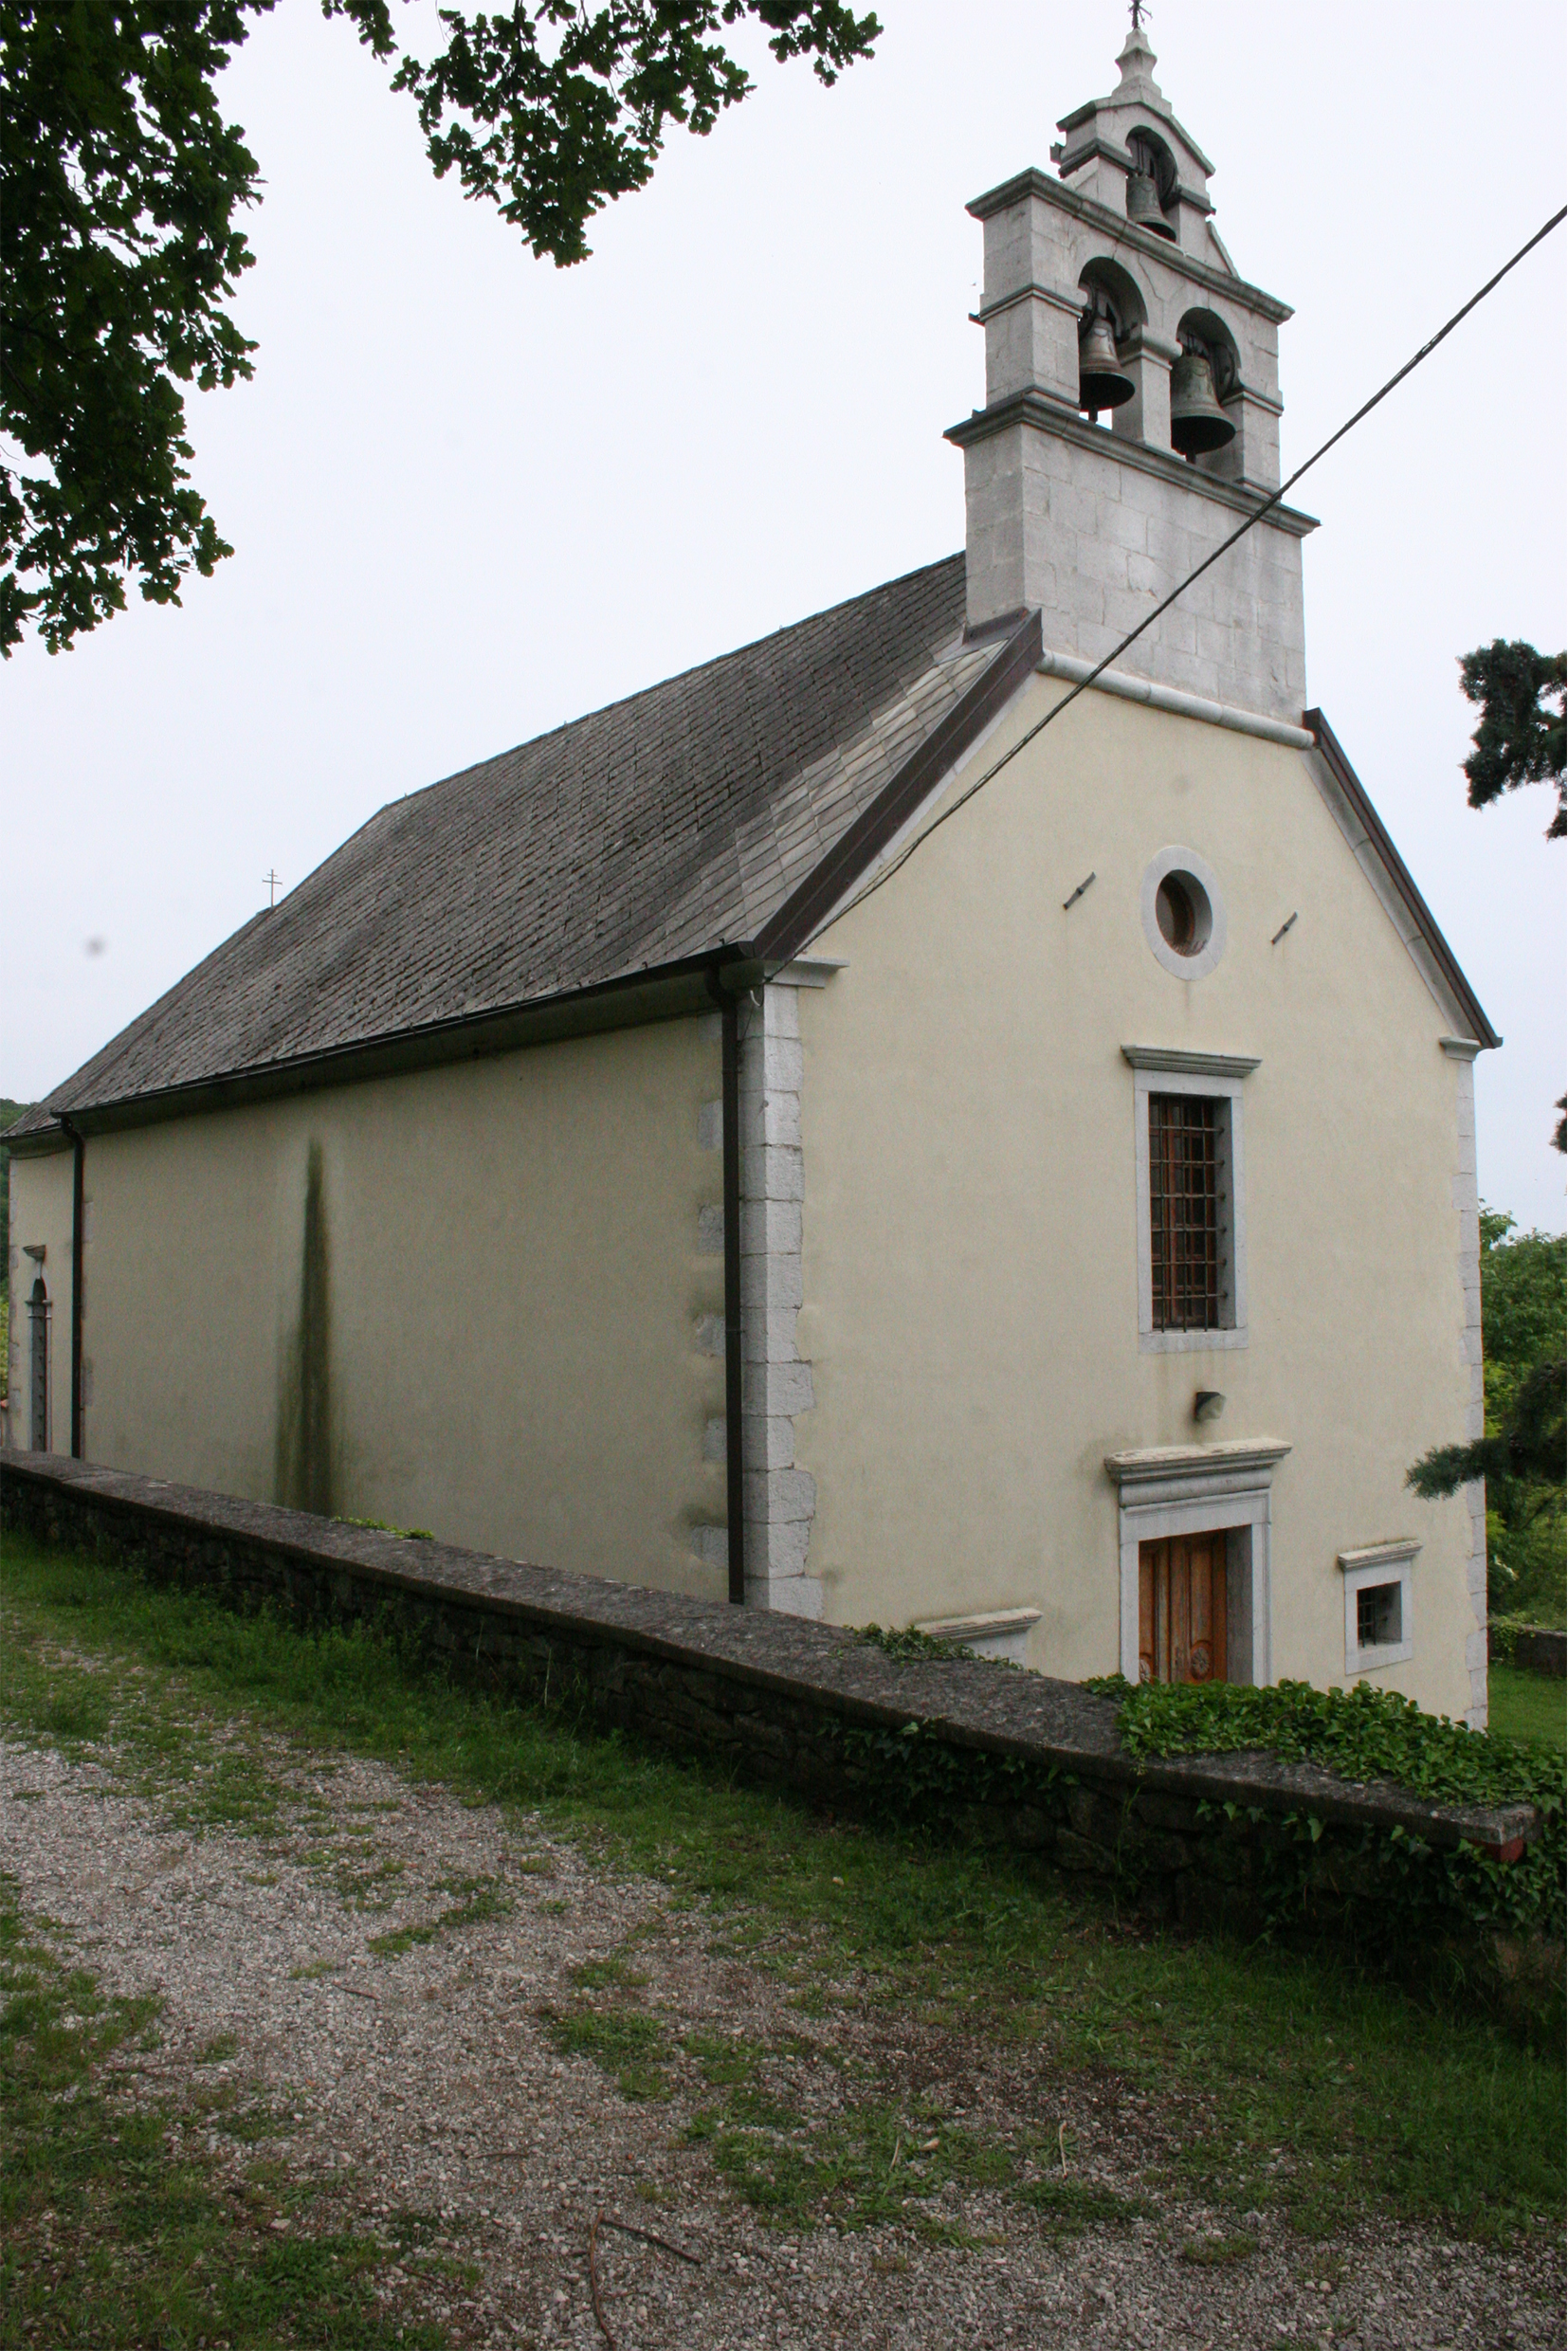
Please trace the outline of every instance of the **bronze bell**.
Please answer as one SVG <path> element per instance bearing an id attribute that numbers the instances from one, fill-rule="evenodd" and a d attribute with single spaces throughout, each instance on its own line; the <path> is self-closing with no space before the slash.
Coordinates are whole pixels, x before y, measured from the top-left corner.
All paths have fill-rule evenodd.
<path id="1" fill-rule="evenodd" d="M 1136 170 L 1128 175 L 1126 191 L 1126 210 L 1129 222 L 1172 242 L 1176 242 L 1176 230 L 1165 216 L 1159 199 L 1158 184 L 1152 173 Z"/>
<path id="2" fill-rule="evenodd" d="M 1092 413 L 1122 405 L 1134 396 L 1136 385 L 1121 370 L 1113 333 L 1108 321 L 1098 316 L 1091 319 L 1080 340 L 1080 408 Z"/>
<path id="3" fill-rule="evenodd" d="M 1221 408 L 1216 397 L 1210 358 L 1205 352 L 1184 352 L 1173 368 L 1171 382 L 1171 439 L 1174 448 L 1189 459 L 1225 447 L 1235 436 L 1235 426 Z"/>

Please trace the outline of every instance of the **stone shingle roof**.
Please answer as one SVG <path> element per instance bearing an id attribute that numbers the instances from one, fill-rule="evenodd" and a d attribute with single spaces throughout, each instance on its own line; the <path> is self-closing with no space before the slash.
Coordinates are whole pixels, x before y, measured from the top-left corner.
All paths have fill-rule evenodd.
<path id="1" fill-rule="evenodd" d="M 892 582 L 386 806 L 275 908 L 252 919 L 20 1122 L 14 1134 L 52 1123 L 50 1115 L 119 1103 L 542 1000 L 755 939 L 999 658 L 997 641 L 964 645 L 964 559 L 957 556 Z"/>

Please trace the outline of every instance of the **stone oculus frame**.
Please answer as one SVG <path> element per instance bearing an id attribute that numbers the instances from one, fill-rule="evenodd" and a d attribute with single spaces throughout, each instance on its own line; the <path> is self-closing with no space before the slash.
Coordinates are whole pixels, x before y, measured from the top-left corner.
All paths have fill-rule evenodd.
<path id="1" fill-rule="evenodd" d="M 1140 1674 L 1140 1548 L 1144 1541 L 1199 1534 L 1226 1533 L 1228 1680 L 1262 1686 L 1271 1682 L 1271 1489 L 1274 1467 L 1291 1449 L 1287 1443 L 1268 1438 L 1212 1446 L 1140 1449 L 1105 1456 L 1105 1469 L 1119 1490 L 1120 1670 L 1136 1685 Z"/>
<path id="2" fill-rule="evenodd" d="M 1245 1348 L 1248 1344 L 1246 1175 L 1241 1095 L 1245 1080 L 1259 1065 L 1258 1058 L 1124 1044 L 1121 1052 L 1134 1072 L 1135 1172 L 1137 1199 L 1139 1351 L 1143 1354 Z M 1183 1094 L 1224 1103 L 1220 1177 L 1230 1213 L 1230 1230 L 1221 1271 L 1221 1327 L 1156 1331 L 1153 1316 L 1149 1098 L 1152 1093 Z"/>

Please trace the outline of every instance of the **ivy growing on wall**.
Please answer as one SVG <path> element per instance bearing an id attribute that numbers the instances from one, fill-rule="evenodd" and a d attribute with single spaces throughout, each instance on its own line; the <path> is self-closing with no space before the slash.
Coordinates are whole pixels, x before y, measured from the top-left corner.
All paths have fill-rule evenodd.
<path id="1" fill-rule="evenodd" d="M 1541 1813 L 1542 1832 L 1518 1862 L 1500 1864 L 1473 1847 L 1433 1849 L 1395 1830 L 1381 1834 L 1382 1861 L 1405 1880 L 1406 1907 L 1446 1910 L 1473 1925 L 1538 1931 L 1559 1941 L 1564 1931 L 1565 1758 L 1533 1742 L 1476 1734 L 1446 1718 L 1430 1715 L 1397 1693 L 1360 1684 L 1349 1690 L 1322 1689 L 1295 1681 L 1270 1686 L 1133 1685 L 1115 1675 L 1090 1682 L 1089 1688 L 1119 1701 L 1119 1728 L 1123 1749 L 1136 1759 L 1265 1751 L 1284 1761 L 1314 1763 L 1351 1782 L 1387 1782 L 1431 1801 L 1490 1807 L 1531 1803 Z"/>

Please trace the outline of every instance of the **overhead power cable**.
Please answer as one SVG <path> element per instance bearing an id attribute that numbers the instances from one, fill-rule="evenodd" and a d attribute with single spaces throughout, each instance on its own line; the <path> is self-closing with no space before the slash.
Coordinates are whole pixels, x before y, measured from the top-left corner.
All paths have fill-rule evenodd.
<path id="1" fill-rule="evenodd" d="M 1117 646 L 996 760 L 917 834 L 853 898 L 836 909 L 813 938 L 863 903 L 897 873 L 917 848 L 999 775 L 1009 763 L 1098 680 L 1197 580 L 1275 508 L 1301 479 L 1359 424 L 1413 373 L 1541 241 L 1568 218 L 1568 206 L 1559 210 L 1453 316 L 1224 540 L 1179 582 Z"/>

